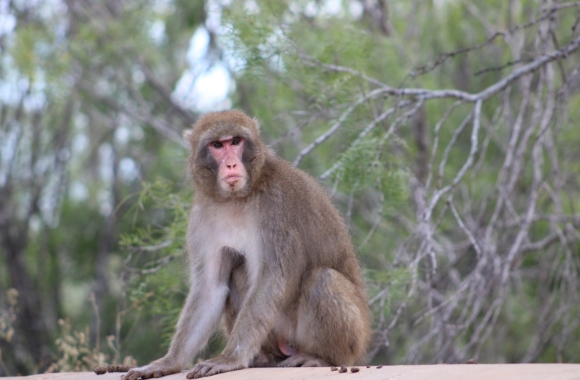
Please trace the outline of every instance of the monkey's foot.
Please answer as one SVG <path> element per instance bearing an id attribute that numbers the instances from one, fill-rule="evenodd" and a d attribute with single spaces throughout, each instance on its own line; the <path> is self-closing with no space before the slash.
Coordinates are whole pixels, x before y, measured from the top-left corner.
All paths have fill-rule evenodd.
<path id="1" fill-rule="evenodd" d="M 279 367 L 320 367 L 329 366 L 329 364 L 323 360 L 319 358 L 305 354 L 294 355 L 289 357 L 283 361 L 278 364 Z"/>
<path id="2" fill-rule="evenodd" d="M 141 378 L 143 379 L 158 378 L 180 372 L 182 367 L 174 366 L 170 366 L 159 363 L 154 362 L 146 366 L 132 369 L 126 374 L 122 378 L 122 380 L 136 380 Z"/>
<path id="3" fill-rule="evenodd" d="M 187 375 L 187 379 L 195 379 L 200 378 L 204 376 L 209 376 L 217 374 L 222 373 L 228 372 L 245 368 L 245 366 L 233 359 L 228 358 L 221 355 L 214 358 L 198 364 Z"/>
<path id="4" fill-rule="evenodd" d="M 278 364 L 276 360 L 272 354 L 262 351 L 256 355 L 252 361 L 249 366 L 250 368 L 265 367 L 274 367 Z"/>

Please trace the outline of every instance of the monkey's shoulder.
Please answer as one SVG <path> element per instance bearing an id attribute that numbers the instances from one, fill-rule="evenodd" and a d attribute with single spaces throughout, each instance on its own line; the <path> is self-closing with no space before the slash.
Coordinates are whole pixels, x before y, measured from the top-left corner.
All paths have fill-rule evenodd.
<path id="1" fill-rule="evenodd" d="M 303 171 L 293 166 L 287 161 L 275 155 L 267 158 L 263 170 L 261 183 L 259 185 L 259 190 L 263 193 L 270 194 L 274 197 L 283 198 L 288 201 L 287 197 L 304 200 L 308 198 L 316 198 L 317 202 L 323 199 L 330 201 L 327 193 L 314 177 Z"/>
<path id="2" fill-rule="evenodd" d="M 259 189 L 258 201 L 262 215 L 271 223 L 277 220 L 293 220 L 304 225 L 323 222 L 342 228 L 337 224 L 342 224 L 342 218 L 325 190 L 314 177 L 299 169 L 294 167 L 288 162 L 275 156 L 267 158 L 263 171 L 264 177 Z"/>

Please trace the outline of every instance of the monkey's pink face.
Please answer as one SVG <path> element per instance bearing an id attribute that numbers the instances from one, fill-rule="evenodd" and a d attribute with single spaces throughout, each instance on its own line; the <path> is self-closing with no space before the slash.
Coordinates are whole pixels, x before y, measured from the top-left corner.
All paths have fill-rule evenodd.
<path id="1" fill-rule="evenodd" d="M 230 195 L 246 188 L 248 175 L 242 160 L 244 145 L 244 139 L 240 137 L 225 137 L 221 139 L 211 142 L 208 146 L 209 151 L 218 164 L 218 181 L 220 188 L 226 195 Z"/>

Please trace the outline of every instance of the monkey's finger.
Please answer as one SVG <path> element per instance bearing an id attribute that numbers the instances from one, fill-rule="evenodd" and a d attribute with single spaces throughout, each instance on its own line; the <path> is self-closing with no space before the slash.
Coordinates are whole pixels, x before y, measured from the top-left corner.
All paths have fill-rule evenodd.
<path id="1" fill-rule="evenodd" d="M 137 371 L 130 371 L 121 379 L 126 380 L 138 380 L 141 376 L 142 375 L 141 372 Z"/>
<path id="2" fill-rule="evenodd" d="M 207 376 L 211 375 L 208 373 L 212 370 L 213 366 L 205 365 L 207 366 L 202 367 L 201 372 L 202 376 Z"/>
<path id="3" fill-rule="evenodd" d="M 187 379 L 193 379 L 201 377 L 201 374 L 200 374 L 199 373 L 198 366 L 195 366 L 193 370 L 189 372 L 186 376 Z M 200 375 L 199 376 L 195 376 L 199 374 Z"/>
<path id="4" fill-rule="evenodd" d="M 169 368 L 167 369 L 163 369 L 161 370 L 162 376 L 167 376 L 176 373 L 180 372 L 180 370 L 178 370 L 175 368 Z"/>
<path id="5" fill-rule="evenodd" d="M 229 372 L 227 370 L 219 369 L 221 368 L 217 366 L 215 367 L 214 367 L 203 376 L 210 376 L 225 372 Z"/>
<path id="6" fill-rule="evenodd" d="M 197 371 L 194 369 L 186 375 L 186 378 L 189 379 L 197 379 L 202 377 L 201 373 L 198 371 Z"/>
<path id="7" fill-rule="evenodd" d="M 193 376 L 195 373 L 199 373 L 203 367 L 203 363 L 198 363 L 200 364 L 196 364 L 193 368 L 188 374 L 189 375 Z M 192 378 L 194 377 L 190 377 Z"/>

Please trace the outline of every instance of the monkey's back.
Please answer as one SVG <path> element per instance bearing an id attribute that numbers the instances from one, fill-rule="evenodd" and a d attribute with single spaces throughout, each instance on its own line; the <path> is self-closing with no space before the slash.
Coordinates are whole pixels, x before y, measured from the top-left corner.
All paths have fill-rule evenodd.
<path id="1" fill-rule="evenodd" d="M 333 328 L 326 323 L 316 324 L 308 331 L 295 330 L 299 341 L 318 346 L 310 337 L 317 336 L 326 348 L 316 352 L 326 358 L 338 353 L 352 352 L 349 360 L 357 362 L 362 360 L 371 338 L 370 313 L 359 264 L 344 220 L 324 189 L 313 177 L 294 167 L 290 163 L 270 154 L 266 159 L 262 180 L 258 185 L 261 230 L 265 231 L 263 243 L 266 255 L 270 255 L 270 262 L 275 263 L 274 268 L 281 268 L 288 283 L 286 305 L 283 312 L 295 316 L 297 303 L 307 305 L 306 320 L 326 320 L 327 313 L 340 313 L 336 321 L 346 321 L 341 332 L 348 331 L 342 339 L 336 339 L 340 334 L 332 333 L 330 341 L 326 341 L 327 336 L 322 332 Z M 305 297 L 313 302 L 301 303 L 300 297 Z"/>
<path id="2" fill-rule="evenodd" d="M 324 189 L 313 177 L 273 154 L 269 154 L 264 165 L 263 176 L 257 185 L 257 189 L 260 194 L 258 198 L 262 229 L 266 230 L 270 241 L 264 241 L 267 251 L 271 251 L 277 261 L 293 260 L 291 267 L 295 267 L 298 260 L 301 266 L 333 268 L 343 274 L 357 286 L 362 286 L 359 266 L 346 224 Z"/>

